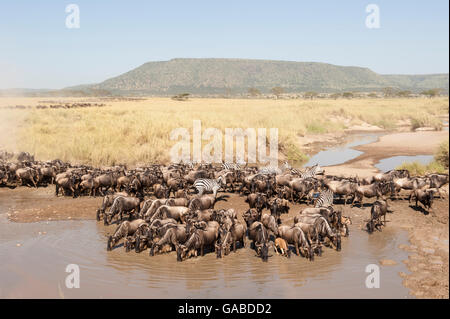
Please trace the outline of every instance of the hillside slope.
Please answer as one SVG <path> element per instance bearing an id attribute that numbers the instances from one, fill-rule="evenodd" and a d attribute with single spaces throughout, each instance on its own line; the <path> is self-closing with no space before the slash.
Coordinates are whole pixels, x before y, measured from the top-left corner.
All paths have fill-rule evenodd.
<path id="1" fill-rule="evenodd" d="M 448 88 L 448 74 L 420 75 L 380 75 L 367 68 L 348 66 L 339 66 L 325 63 L 235 59 L 173 59 L 168 61 L 148 62 L 130 71 L 98 84 L 74 87 L 108 90 L 116 93 L 169 94 L 184 92 L 199 94 L 245 93 L 249 88 L 256 88 L 265 93 L 275 86 L 282 86 L 286 92 L 299 92 L 311 90 L 321 92 L 329 92 L 350 90 L 355 91 L 362 91 L 379 90 L 387 86 L 415 91 L 432 88 Z"/>

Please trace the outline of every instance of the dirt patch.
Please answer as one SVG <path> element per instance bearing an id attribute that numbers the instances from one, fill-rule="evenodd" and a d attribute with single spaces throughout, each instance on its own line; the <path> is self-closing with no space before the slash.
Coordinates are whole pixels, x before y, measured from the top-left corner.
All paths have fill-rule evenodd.
<path id="1" fill-rule="evenodd" d="M 365 153 L 353 161 L 355 161 L 367 158 L 371 158 L 375 160 L 388 157 L 405 155 L 404 156 L 424 154 L 434 154 L 440 143 L 448 139 L 448 132 L 444 131 L 425 131 L 421 132 L 406 132 L 390 134 L 380 137 L 379 141 L 373 143 L 354 147 L 356 149 Z"/>
<path id="2" fill-rule="evenodd" d="M 408 268 L 413 273 L 409 274 L 400 274 L 404 279 L 403 284 L 411 290 L 411 294 L 420 298 L 449 298 L 449 228 L 448 224 L 449 216 L 449 209 L 448 202 L 445 198 L 444 200 L 437 200 L 434 205 L 434 215 L 430 214 L 426 214 L 423 210 L 412 206 L 405 209 L 395 209 L 395 218 L 392 218 L 392 226 L 409 230 L 409 237 L 410 245 L 399 247 L 411 253 L 408 259 L 404 261 Z M 401 205 L 403 203 L 395 203 L 394 206 Z"/>
<path id="3" fill-rule="evenodd" d="M 25 222 L 23 223 L 56 220 L 76 220 L 95 219 L 95 213 L 97 208 L 101 205 L 102 199 L 101 197 L 94 198 L 84 197 L 73 199 L 69 197 L 56 197 L 54 194 L 54 186 L 45 188 L 36 188 L 19 187 L 12 190 L 4 188 L 0 189 L 0 199 L 2 203 L 7 202 L 8 215 L 8 219 L 14 222 Z"/>

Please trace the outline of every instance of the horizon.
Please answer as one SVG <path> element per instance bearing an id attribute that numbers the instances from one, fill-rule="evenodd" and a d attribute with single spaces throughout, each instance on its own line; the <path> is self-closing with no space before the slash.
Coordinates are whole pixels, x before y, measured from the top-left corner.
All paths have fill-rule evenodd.
<path id="1" fill-rule="evenodd" d="M 167 61 L 178 58 L 194 59 L 241 59 L 295 62 L 311 62 L 367 68 L 378 74 L 413 75 L 438 74 L 448 74 L 448 2 L 401 1 L 391 2 L 384 0 L 374 2 L 379 8 L 379 28 L 368 28 L 366 18 L 373 13 L 365 11 L 370 2 L 354 0 L 343 3 L 335 3 L 330 0 L 317 3 L 299 3 L 295 1 L 284 1 L 276 4 L 266 1 L 241 3 L 234 1 L 223 3 L 212 3 L 201 1 L 192 4 L 175 1 L 164 3 L 138 1 L 130 5 L 115 1 L 105 3 L 82 0 L 76 1 L 28 3 L 24 0 L 0 4 L 0 31 L 1 38 L 0 49 L 0 89 L 59 89 L 78 85 L 98 83 L 127 72 L 146 63 Z M 65 21 L 72 13 L 66 11 L 66 6 L 73 3 L 79 7 L 79 28 L 68 28 Z"/>
<path id="2" fill-rule="evenodd" d="M 250 60 L 259 61 L 282 62 L 307 63 L 319 63 L 332 65 L 336 66 L 347 67 L 366 68 L 371 69 L 363 66 L 349 65 L 338 65 L 326 62 L 306 61 L 279 60 L 258 59 L 236 58 L 225 58 L 211 57 L 199 58 L 191 57 L 189 58 L 175 57 L 165 60 L 161 60 L 149 61 L 132 68 L 124 73 L 128 72 L 138 68 L 148 63 L 163 62 L 167 62 L 178 59 L 181 60 L 185 59 L 186 60 L 190 59 L 207 60 Z M 99 82 L 85 83 L 80 83 L 76 85 L 59 88 L 32 88 L 18 87 L 4 88 L 0 88 L 0 90 L 54 90 L 65 89 L 82 85 L 91 85 L 100 83 L 107 79 L 105 79 Z M 450 73 L 433 73 L 411 74 L 402 74 L 384 73 L 386 74 L 376 73 L 381 75 L 415 75 L 419 76 L 432 75 L 447 75 Z M 122 73 L 108 78 L 108 79 L 113 78 L 122 74 Z M 375 72 L 376 71 L 370 70 Z"/>

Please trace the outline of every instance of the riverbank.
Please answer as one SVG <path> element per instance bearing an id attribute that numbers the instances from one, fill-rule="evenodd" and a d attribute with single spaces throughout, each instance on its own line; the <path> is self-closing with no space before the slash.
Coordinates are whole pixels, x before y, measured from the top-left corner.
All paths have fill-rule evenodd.
<path id="1" fill-rule="evenodd" d="M 67 243 L 76 257 L 89 259 L 90 269 L 94 269 L 93 283 L 102 287 L 92 287 L 94 291 L 73 297 L 96 297 L 108 295 L 107 291 L 119 281 L 128 282 L 130 274 L 127 270 L 132 269 L 138 274 L 132 291 L 123 292 L 126 297 L 141 295 L 160 297 L 168 289 L 167 280 L 184 269 L 182 276 L 170 282 L 171 292 L 168 297 L 209 297 L 220 288 L 225 291 L 215 297 L 239 296 L 243 289 L 249 289 L 256 281 L 247 277 L 273 279 L 258 282 L 267 286 L 264 291 L 258 292 L 260 297 L 301 298 L 321 297 L 340 298 L 400 298 L 407 297 L 399 280 L 408 288 L 411 296 L 421 298 L 449 298 L 449 241 L 448 222 L 449 208 L 447 199 L 437 199 L 434 204 L 434 213 L 428 215 L 405 200 L 391 201 L 390 205 L 394 213 L 387 216 L 388 224 L 382 231 L 368 236 L 363 227 L 370 215 L 370 208 L 335 206 L 354 221 L 350 229 L 350 237 L 344 240 L 342 253 L 328 250 L 313 263 L 303 260 L 272 257 L 269 263 L 270 269 L 261 269 L 260 262 L 249 249 L 241 250 L 235 255 L 225 258 L 226 268 L 210 254 L 177 266 L 174 253 L 150 259 L 147 254 L 125 254 L 121 248 L 105 255 L 105 236 L 114 230 L 114 226 L 106 228 L 95 221 L 95 211 L 101 204 L 101 198 L 84 198 L 54 197 L 54 185 L 46 188 L 19 187 L 15 189 L 0 188 L 0 211 L 8 210 L 5 230 L 14 227 L 27 230 L 25 236 L 39 236 L 30 244 L 16 232 L 9 232 L 5 260 L 20 254 L 17 265 L 9 261 L 5 267 L 5 274 L 13 273 L 19 283 L 7 296 L 32 296 L 43 288 L 34 285 L 35 279 L 26 266 L 17 271 L 17 266 L 30 262 L 28 254 L 32 255 L 37 264 L 42 258 L 39 248 L 41 244 L 47 245 L 46 260 L 55 260 L 62 265 L 59 255 L 66 255 Z M 375 142 L 353 147 L 366 152 L 356 158 L 339 165 L 324 167 L 327 174 L 364 177 L 378 173 L 374 165 L 382 158 L 398 155 L 432 154 L 434 150 L 428 144 L 438 144 L 447 136 L 442 132 L 389 133 Z M 363 270 L 368 263 L 380 264 L 382 286 L 378 293 L 369 292 L 365 289 L 361 289 L 365 274 Z M 248 208 L 243 198 L 233 194 L 227 202 L 220 202 L 216 208 L 235 208 L 240 214 Z M 46 282 L 55 280 L 47 271 L 46 265 L 41 265 L 45 270 L 40 275 L 39 279 L 49 296 L 55 296 Z M 294 217 L 304 205 L 292 205 L 289 214 L 282 216 L 283 223 L 290 225 Z M 247 274 L 242 277 L 225 273 L 218 278 L 216 271 L 231 267 L 239 274 Z M 103 278 L 105 273 L 110 271 L 109 267 L 121 269 L 119 275 L 115 269 L 113 281 Z M 148 262 L 153 275 L 157 271 L 159 281 L 155 282 L 148 278 Z M 183 279 L 193 287 L 175 289 Z M 198 284 L 198 280 L 207 271 L 208 277 Z M 28 283 L 23 283 L 23 276 L 33 279 Z M 64 291 L 62 295 L 70 296 L 71 291 Z M 399 239 L 406 233 L 404 241 Z M 124 297 L 120 294 L 108 296 Z M 273 286 L 279 287 L 274 293 Z M 448 184 L 445 188 L 448 197 Z M 215 284 L 219 278 L 221 284 Z M 149 286 L 155 288 L 149 292 Z M 333 145 L 332 139 L 328 142 Z"/>
<path id="2" fill-rule="evenodd" d="M 401 248 L 409 253 L 408 259 L 403 261 L 407 266 L 411 274 L 403 273 L 399 274 L 404 278 L 403 284 L 410 289 L 412 295 L 419 298 L 449 298 L 449 205 L 448 201 L 449 191 L 449 186 L 442 187 L 447 198 L 434 201 L 433 214 L 426 215 L 423 210 L 410 205 L 405 210 L 399 207 L 403 201 L 390 202 L 395 214 L 389 216 L 389 227 L 407 230 L 408 234 L 409 245 L 401 245 Z M 417 132 L 394 133 L 381 136 L 377 142 L 354 147 L 364 153 L 358 157 L 343 164 L 324 168 L 327 174 L 366 177 L 380 172 L 375 166 L 382 158 L 405 155 L 409 156 L 431 154 L 435 152 L 440 143 L 448 139 L 448 131 L 423 131 Z"/>
<path id="3" fill-rule="evenodd" d="M 342 164 L 333 166 L 327 166 L 326 169 L 327 174 L 350 176 L 366 177 L 374 175 L 380 171 L 374 166 L 382 159 L 397 156 L 433 155 L 440 144 L 448 139 L 448 131 L 422 131 L 418 132 L 397 132 L 384 135 L 379 137 L 378 141 L 363 145 L 353 147 L 353 149 L 363 152 L 361 155 Z"/>

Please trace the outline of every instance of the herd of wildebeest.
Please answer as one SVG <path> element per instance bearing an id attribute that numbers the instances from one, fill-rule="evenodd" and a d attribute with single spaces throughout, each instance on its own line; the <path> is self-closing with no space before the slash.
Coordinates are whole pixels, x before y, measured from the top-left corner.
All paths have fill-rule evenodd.
<path id="1" fill-rule="evenodd" d="M 371 233 L 386 225 L 386 213 L 392 213 L 387 200 L 396 200 L 403 197 L 406 189 L 409 202 L 414 199 L 416 207 L 420 201 L 423 210 L 431 212 L 434 196 L 442 197 L 440 188 L 449 182 L 448 174 L 434 174 L 410 177 L 408 170 L 393 170 L 367 178 L 328 176 L 318 164 L 303 171 L 294 169 L 285 163 L 282 169 L 270 169 L 232 164 L 204 164 L 184 163 L 165 165 L 151 165 L 129 169 L 125 165 L 97 168 L 85 165 L 73 165 L 60 160 L 36 161 L 32 155 L 24 152 L 17 154 L 0 151 L 0 186 L 13 188 L 19 186 L 39 187 L 55 184 L 55 196 L 103 196 L 102 204 L 96 212 L 97 219 L 107 225 L 116 224 L 116 229 L 107 239 L 107 250 L 113 250 L 122 239 L 126 250 L 134 249 L 138 253 L 148 248 L 150 256 L 176 250 L 178 262 L 213 250 L 220 259 L 238 248 L 242 248 L 247 237 L 256 253 L 263 261 L 267 261 L 269 248 L 287 257 L 291 255 L 290 244 L 298 255 L 313 261 L 315 255 L 321 255 L 324 247 L 341 250 L 341 237 L 349 235 L 350 218 L 342 215 L 342 211 L 334 205 L 339 202 L 345 206 L 349 200 L 352 206 L 358 203 L 362 208 L 365 197 L 376 199 L 370 204 L 370 215 L 366 225 L 367 232 Z M 217 201 L 228 201 L 232 192 L 246 197 L 248 208 L 244 213 L 233 209 L 214 209 Z M 282 223 L 281 214 L 288 214 L 291 204 L 305 202 L 308 206 L 300 210 L 289 225 Z"/>
<path id="2" fill-rule="evenodd" d="M 63 103 L 44 105 L 45 104 L 40 104 L 36 106 L 27 105 L 15 105 L 5 106 L 2 108 L 9 109 L 30 109 L 34 108 L 39 109 L 70 109 L 79 108 L 98 107 L 102 107 L 106 106 L 106 104 L 100 103 L 90 103 L 85 102 L 81 103 Z"/>

